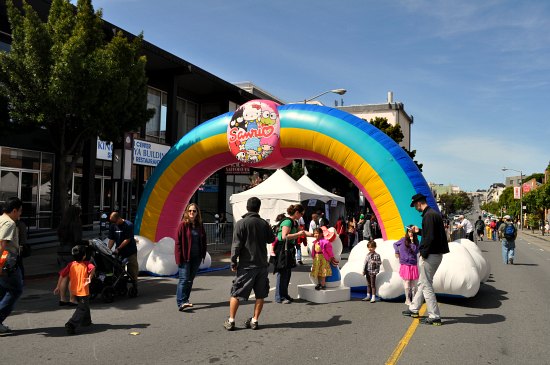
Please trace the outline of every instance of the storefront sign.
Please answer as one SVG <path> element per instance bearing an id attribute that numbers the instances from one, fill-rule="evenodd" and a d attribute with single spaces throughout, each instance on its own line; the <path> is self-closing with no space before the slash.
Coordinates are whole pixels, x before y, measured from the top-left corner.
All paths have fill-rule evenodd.
<path id="1" fill-rule="evenodd" d="M 111 161 L 112 159 L 112 153 L 113 145 L 114 144 L 103 141 L 98 138 L 97 139 L 96 159 L 103 160 Z"/>
<path id="2" fill-rule="evenodd" d="M 170 146 L 134 139 L 133 163 L 139 165 L 153 166 L 157 166 L 160 161 L 169 150 Z"/>
<path id="3" fill-rule="evenodd" d="M 250 175 L 250 167 L 245 166 L 240 163 L 238 163 L 226 167 L 224 172 L 228 175 Z"/>

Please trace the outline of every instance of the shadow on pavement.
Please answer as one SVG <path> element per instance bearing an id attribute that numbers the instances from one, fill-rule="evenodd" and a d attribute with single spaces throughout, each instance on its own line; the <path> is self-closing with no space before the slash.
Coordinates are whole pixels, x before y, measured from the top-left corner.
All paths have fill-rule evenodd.
<path id="1" fill-rule="evenodd" d="M 88 334 L 93 333 L 98 333 L 113 330 L 121 330 L 142 329 L 146 328 L 150 326 L 150 324 L 117 325 L 107 324 L 102 323 L 96 324 L 94 324 L 88 327 L 80 327 L 76 329 L 76 334 L 71 336 L 75 336 Z M 33 334 L 40 334 L 46 337 L 66 337 L 68 336 L 63 325 L 58 327 L 32 328 L 33 329 L 16 330 L 10 335 L 15 336 Z"/>
<path id="2" fill-rule="evenodd" d="M 135 298 L 130 298 L 126 296 L 115 296 L 113 303 L 104 303 L 99 295 L 89 301 L 93 315 L 94 308 L 116 308 L 128 310 L 138 309 L 144 304 L 159 302 L 167 298 L 175 298 L 177 279 L 157 279 L 153 280 L 142 279 L 138 283 L 138 296 Z M 15 312 L 40 313 L 51 311 L 63 311 L 72 312 L 74 307 L 58 306 L 59 296 L 53 295 L 54 282 L 50 280 L 50 282 L 42 282 L 42 287 L 50 287 L 53 291 L 45 290 L 23 290 L 23 295 L 18 302 Z"/>
<path id="3" fill-rule="evenodd" d="M 445 303 L 463 307 L 471 308 L 486 309 L 498 308 L 502 305 L 502 301 L 507 300 L 506 294 L 508 294 L 508 292 L 498 289 L 491 285 L 485 283 L 481 283 L 480 288 L 476 296 L 472 298 L 455 298 L 443 297 L 438 299 L 441 303 Z"/>
<path id="4" fill-rule="evenodd" d="M 484 314 L 480 315 L 474 314 L 466 314 L 466 317 L 442 317 L 442 321 L 444 325 L 455 324 L 459 323 L 476 324 L 480 324 L 484 325 L 497 323 L 505 321 L 506 317 L 496 314 Z"/>
<path id="5" fill-rule="evenodd" d="M 528 263 L 520 263 L 514 262 L 513 265 L 509 265 L 512 266 L 539 266 L 538 264 Z"/>
<path id="6" fill-rule="evenodd" d="M 326 328 L 339 326 L 351 324 L 352 322 L 348 320 L 341 320 L 341 315 L 336 315 L 331 318 L 327 321 L 309 321 L 289 322 L 274 324 L 261 324 L 261 328 Z"/>

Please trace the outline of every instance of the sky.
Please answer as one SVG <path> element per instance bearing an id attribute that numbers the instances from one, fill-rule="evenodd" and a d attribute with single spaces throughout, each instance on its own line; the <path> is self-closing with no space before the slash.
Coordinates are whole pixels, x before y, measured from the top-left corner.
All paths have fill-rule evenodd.
<path id="1" fill-rule="evenodd" d="M 525 175 L 544 171 L 550 161 L 550 121 L 546 120 L 550 98 L 550 1 L 467 0 L 455 1 L 402 0 L 386 1 L 356 0 L 279 0 L 275 1 L 227 0 L 184 1 L 180 0 L 94 0 L 94 8 L 102 10 L 104 19 L 134 34 L 143 32 L 145 40 L 229 82 L 249 81 L 287 102 L 300 101 L 336 87 L 348 89 L 346 95 L 327 94 L 318 100 L 331 107 L 335 100 L 343 99 L 344 105 L 385 103 L 388 90 L 393 92 L 395 101 L 403 103 L 406 112 L 414 117 L 411 133 L 411 148 L 417 151 L 416 160 L 423 164 L 423 174 L 427 182 L 458 185 L 464 191 L 484 189 L 497 182 L 504 183 L 505 177 L 519 175 L 513 171 L 502 172 L 502 167 L 519 170 Z"/>

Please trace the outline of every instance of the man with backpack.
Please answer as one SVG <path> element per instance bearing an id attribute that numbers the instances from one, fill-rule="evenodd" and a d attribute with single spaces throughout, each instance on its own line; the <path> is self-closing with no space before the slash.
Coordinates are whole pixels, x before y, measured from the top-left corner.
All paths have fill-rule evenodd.
<path id="1" fill-rule="evenodd" d="M 517 227 L 512 223 L 510 215 L 506 215 L 503 217 L 505 221 L 499 226 L 498 231 L 498 236 L 502 243 L 502 250 L 503 260 L 505 264 L 513 264 L 514 260 L 515 252 L 515 242 L 517 235 Z"/>

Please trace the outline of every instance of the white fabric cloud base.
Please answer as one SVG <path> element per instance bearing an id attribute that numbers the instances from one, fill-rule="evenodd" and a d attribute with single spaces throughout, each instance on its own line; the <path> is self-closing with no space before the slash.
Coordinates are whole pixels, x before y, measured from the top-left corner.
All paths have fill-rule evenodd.
<path id="1" fill-rule="evenodd" d="M 466 239 L 449 242 L 450 253 L 443 255 L 442 262 L 434 277 L 434 289 L 437 294 L 469 298 L 476 295 L 479 290 L 481 282 L 485 282 L 490 276 L 490 266 L 488 262 L 483 256 L 481 251 L 475 243 Z M 393 300 L 403 295 L 403 282 L 399 274 L 399 261 L 394 254 L 393 244 L 395 240 L 385 241 L 381 239 L 376 239 L 377 245 L 376 252 L 381 256 L 382 266 L 376 282 L 378 296 L 387 300 Z M 343 285 L 353 288 L 365 288 L 366 280 L 362 274 L 368 250 L 366 240 L 358 243 L 351 251 L 347 262 L 341 270 Z"/>

